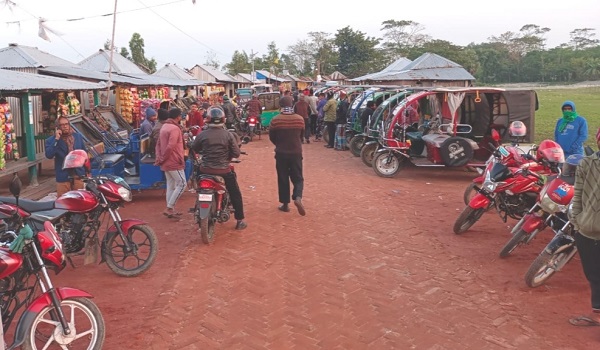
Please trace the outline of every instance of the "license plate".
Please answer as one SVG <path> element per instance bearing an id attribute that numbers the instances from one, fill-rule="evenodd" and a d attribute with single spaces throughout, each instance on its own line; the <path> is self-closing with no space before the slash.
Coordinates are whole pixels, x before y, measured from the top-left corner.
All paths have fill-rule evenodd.
<path id="1" fill-rule="evenodd" d="M 255 123 L 249 123 L 249 126 L 255 126 Z"/>
<path id="2" fill-rule="evenodd" d="M 201 201 L 212 201 L 212 194 L 198 194 L 198 200 Z"/>

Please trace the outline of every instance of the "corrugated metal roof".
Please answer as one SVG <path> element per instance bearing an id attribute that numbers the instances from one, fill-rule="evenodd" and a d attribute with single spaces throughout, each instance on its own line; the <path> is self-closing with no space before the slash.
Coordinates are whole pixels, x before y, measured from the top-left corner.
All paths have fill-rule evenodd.
<path id="1" fill-rule="evenodd" d="M 197 66 L 215 78 L 216 81 L 226 82 L 230 82 L 234 83 L 239 81 L 226 74 L 211 66 L 198 64 Z"/>
<path id="2" fill-rule="evenodd" d="M 146 82 L 146 85 L 154 85 L 161 86 L 159 85 L 176 86 L 191 86 L 204 85 L 205 83 L 201 81 L 194 79 L 189 80 L 175 79 L 164 77 L 145 74 L 130 74 L 119 74 L 124 76 L 128 76 L 139 79 L 142 81 Z"/>
<path id="3" fill-rule="evenodd" d="M 266 70 L 256 70 L 257 73 L 265 77 L 266 78 L 278 81 L 279 82 L 286 82 L 291 80 L 287 79 L 286 79 L 273 74 Z"/>
<path id="4" fill-rule="evenodd" d="M 441 68 L 462 68 L 462 66 L 454 62 L 436 54 L 432 53 L 424 53 L 416 59 L 411 63 L 405 66 L 402 70 L 416 70 L 420 69 Z"/>
<path id="5" fill-rule="evenodd" d="M 331 80 L 343 80 L 348 78 L 345 75 L 338 71 L 335 71 L 329 76 Z"/>
<path id="6" fill-rule="evenodd" d="M 183 69 L 179 67 L 175 64 L 166 64 L 166 65 L 151 75 L 165 77 L 173 79 L 186 80 L 191 80 L 195 78 Z"/>
<path id="7" fill-rule="evenodd" d="M 99 51 L 78 63 L 78 66 L 89 70 L 105 72 L 109 72 L 110 58 L 110 52 L 100 49 Z M 147 74 L 134 63 L 117 53 L 113 53 L 112 72 L 124 74 Z"/>
<path id="8" fill-rule="evenodd" d="M 261 81 L 257 79 L 252 80 L 252 74 L 250 73 L 238 73 L 236 78 L 238 78 L 238 80 L 242 80 L 245 83 L 249 83 L 256 84 L 261 83 Z"/>
<path id="9" fill-rule="evenodd" d="M 18 44 L 10 44 L 9 46 L 2 49 L 0 49 L 0 68 L 35 68 L 53 66 L 75 66 L 75 64 L 53 55 L 33 47 L 17 45 Z"/>
<path id="10" fill-rule="evenodd" d="M 476 80 L 468 71 L 461 67 L 451 67 L 449 68 L 435 68 L 425 69 L 407 70 L 400 72 L 394 72 L 380 76 L 375 80 L 380 81 L 407 80 Z"/>
<path id="11" fill-rule="evenodd" d="M 92 71 L 79 67 L 47 67 L 39 69 L 40 72 L 53 75 L 58 75 L 64 77 L 80 78 L 108 82 L 108 72 Z M 146 85 L 143 80 L 127 76 L 125 76 L 115 73 L 111 75 L 111 80 L 115 83 L 129 84 L 139 86 Z"/>
<path id="12" fill-rule="evenodd" d="M 406 57 L 401 57 L 385 68 L 379 72 L 369 74 L 355 78 L 349 80 L 351 81 L 355 81 L 374 80 L 381 75 L 385 75 L 390 72 L 398 72 L 402 71 L 404 67 L 413 62 Z"/>
<path id="13" fill-rule="evenodd" d="M 4 69 L 0 69 L 0 91 L 23 91 L 23 92 L 31 90 L 96 90 L 106 88 L 106 85 L 102 83 L 92 83 L 75 80 L 59 78 L 28 73 L 13 71 Z"/>

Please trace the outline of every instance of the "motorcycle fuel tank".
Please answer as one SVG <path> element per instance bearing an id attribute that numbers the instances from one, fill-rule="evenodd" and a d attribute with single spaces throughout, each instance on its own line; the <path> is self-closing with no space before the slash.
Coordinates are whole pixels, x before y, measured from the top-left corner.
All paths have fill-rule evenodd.
<path id="1" fill-rule="evenodd" d="M 89 211 L 95 208 L 99 204 L 98 200 L 94 194 L 88 191 L 82 190 L 74 190 L 66 193 L 61 196 L 56 200 L 55 204 L 55 208 L 58 209 L 68 210 L 69 211 L 79 213 L 84 213 Z"/>
<path id="2" fill-rule="evenodd" d="M 551 199 L 556 203 L 562 205 L 567 205 L 570 203 L 574 193 L 574 186 L 569 184 L 561 179 L 559 178 L 554 178 L 549 184 L 546 192 Z"/>
<path id="3" fill-rule="evenodd" d="M 7 249 L 0 249 L 0 279 L 7 277 L 13 273 L 21 266 L 23 262 L 23 258 L 21 254 L 12 253 Z"/>

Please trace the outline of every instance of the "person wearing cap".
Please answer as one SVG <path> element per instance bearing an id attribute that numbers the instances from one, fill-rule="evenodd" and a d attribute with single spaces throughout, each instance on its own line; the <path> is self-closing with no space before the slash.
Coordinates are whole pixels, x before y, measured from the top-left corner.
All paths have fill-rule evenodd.
<path id="1" fill-rule="evenodd" d="M 162 213 L 169 218 L 177 218 L 183 214 L 175 210 L 175 206 L 178 200 L 183 193 L 186 185 L 184 151 L 183 136 L 180 125 L 182 114 L 180 108 L 171 108 L 168 113 L 168 118 L 161 127 L 155 150 L 156 157 L 155 164 L 160 166 L 161 170 L 165 172 L 166 184 L 166 208 Z"/>
<path id="2" fill-rule="evenodd" d="M 234 216 L 237 221 L 235 230 L 244 230 L 248 225 L 243 221 L 245 217 L 243 203 L 242 194 L 237 181 L 237 175 L 230 167 L 230 161 L 234 158 L 238 158 L 241 153 L 238 145 L 238 141 L 234 134 L 223 128 L 225 116 L 223 110 L 217 107 L 212 107 L 207 112 L 208 118 L 208 128 L 196 137 L 191 147 L 193 151 L 201 155 L 201 163 L 199 169 L 201 174 L 220 175 L 225 181 L 225 185 L 229 194 L 232 205 L 234 209 Z"/>
<path id="3" fill-rule="evenodd" d="M 226 122 L 226 126 L 229 130 L 229 128 L 234 128 L 234 126 L 238 118 L 236 111 L 236 109 L 232 102 L 230 101 L 229 96 L 225 94 L 224 96 L 223 94 L 223 102 L 221 106 L 225 114 Z"/>
<path id="4" fill-rule="evenodd" d="M 563 116 L 557 121 L 555 129 L 555 141 L 560 145 L 563 150 L 565 158 L 573 154 L 584 154 L 583 146 L 588 136 L 588 128 L 586 119 L 584 117 L 577 114 L 574 102 L 570 101 L 565 101 L 561 108 Z"/>
<path id="5" fill-rule="evenodd" d="M 190 131 L 193 136 L 196 136 L 202 129 L 204 125 L 204 111 L 201 109 L 199 109 L 198 103 L 195 102 L 190 105 L 190 111 L 187 116 L 186 126 Z"/>
<path id="6" fill-rule="evenodd" d="M 284 212 L 289 212 L 290 194 L 290 181 L 294 184 L 291 198 L 297 208 L 300 215 L 304 216 L 306 213 L 302 200 L 304 183 L 303 174 L 303 169 L 302 143 L 305 125 L 304 118 L 293 111 L 293 99 L 282 99 L 280 102 L 280 113 L 272 119 L 269 129 L 269 136 L 270 140 L 275 146 L 275 156 L 277 176 L 279 202 L 282 204 L 277 208 Z"/>
<path id="7" fill-rule="evenodd" d="M 141 123 L 140 128 L 140 135 L 150 135 L 157 119 L 157 111 L 150 107 L 148 107 L 145 112 L 146 118 L 145 116 L 145 120 Z"/>

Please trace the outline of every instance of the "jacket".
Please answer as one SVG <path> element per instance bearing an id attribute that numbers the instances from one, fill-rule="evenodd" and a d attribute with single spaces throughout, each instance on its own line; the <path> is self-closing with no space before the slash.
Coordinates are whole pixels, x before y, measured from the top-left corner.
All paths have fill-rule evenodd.
<path id="1" fill-rule="evenodd" d="M 269 137 L 271 141 L 275 146 L 275 151 L 276 155 L 302 155 L 302 142 L 304 134 L 305 122 L 303 117 L 297 114 L 286 114 L 280 113 L 272 119 L 269 129 Z"/>
<path id="2" fill-rule="evenodd" d="M 335 99 L 333 98 L 332 98 L 328 100 L 323 108 L 324 114 L 324 121 L 327 122 L 335 122 L 336 118 L 336 108 L 337 104 Z"/>
<path id="3" fill-rule="evenodd" d="M 583 159 L 578 166 L 576 170 L 574 189 L 574 195 L 572 201 L 572 209 L 570 213 L 570 217 L 575 228 L 583 235 L 591 239 L 600 240 L 600 151 Z"/>
<path id="4" fill-rule="evenodd" d="M 222 103 L 222 108 L 225 114 L 226 120 L 229 123 L 233 123 L 238 119 L 237 114 L 235 108 L 235 107 L 231 101 L 224 101 L 223 105 Z"/>
<path id="5" fill-rule="evenodd" d="M 307 120 L 310 114 L 309 109 L 310 111 L 310 107 L 308 103 L 304 98 L 300 98 L 296 103 L 294 106 L 294 112 L 302 117 Z"/>
<path id="6" fill-rule="evenodd" d="M 583 117 L 578 115 L 574 121 L 568 123 L 563 131 L 559 133 L 559 127 L 562 123 L 563 119 L 561 117 L 557 122 L 555 128 L 555 140 L 563 149 L 565 157 L 566 158 L 571 155 L 576 154 L 584 154 L 583 145 L 588 136 L 588 128 L 586 119 Z M 563 106 L 567 105 L 571 106 L 573 112 L 576 112 L 575 105 L 572 101 L 566 101 Z"/>
<path id="7" fill-rule="evenodd" d="M 310 111 L 310 115 L 315 115 L 315 117 L 318 113 L 317 106 L 317 100 L 318 100 L 316 96 L 310 95 L 312 96 L 309 96 L 305 97 L 305 99 L 309 104 L 310 108 L 309 113 Z"/>
<path id="8" fill-rule="evenodd" d="M 248 116 L 255 116 L 257 117 L 261 115 L 262 111 L 262 106 L 261 102 L 257 99 L 253 98 L 246 104 L 245 108 L 248 112 Z"/>
<path id="9" fill-rule="evenodd" d="M 170 171 L 183 170 L 185 166 L 183 143 L 183 136 L 180 128 L 174 119 L 168 119 L 162 125 L 155 150 L 156 156 L 155 165 L 159 165 L 162 171 Z"/>
<path id="10" fill-rule="evenodd" d="M 69 173 L 65 170 L 62 169 L 65 157 L 69 152 L 67 145 L 62 138 L 56 141 L 55 136 L 51 136 L 45 140 L 45 156 L 49 159 L 54 159 L 55 174 L 56 182 L 69 182 Z M 85 146 L 83 138 L 80 134 L 72 131 L 72 134 L 74 138 L 74 143 L 73 150 L 85 150 Z M 75 171 L 78 176 L 85 176 L 85 168 L 77 168 Z"/>
<path id="11" fill-rule="evenodd" d="M 346 124 L 347 122 L 347 115 L 349 107 L 349 103 L 348 103 L 347 99 L 343 99 L 338 102 L 336 112 L 336 116 L 335 123 L 338 124 Z"/>
<path id="12" fill-rule="evenodd" d="M 233 134 L 227 130 L 221 125 L 209 124 L 209 127 L 198 134 L 195 139 L 191 148 L 196 152 L 202 156 L 200 170 L 205 173 L 212 174 L 226 174 L 230 172 L 230 159 L 239 157 L 241 153 L 235 138 Z"/>

